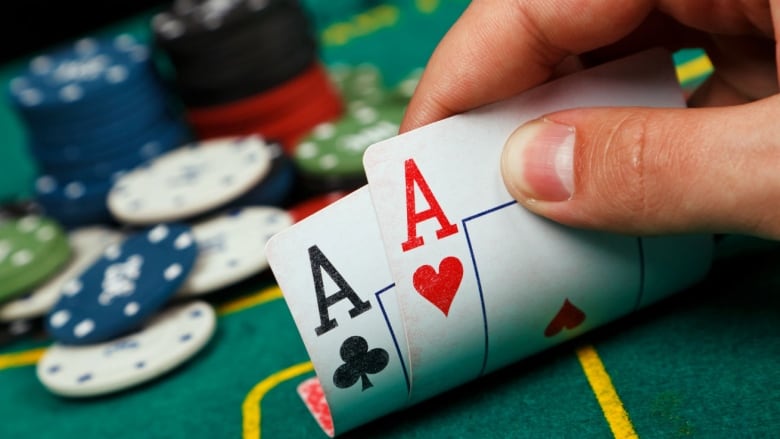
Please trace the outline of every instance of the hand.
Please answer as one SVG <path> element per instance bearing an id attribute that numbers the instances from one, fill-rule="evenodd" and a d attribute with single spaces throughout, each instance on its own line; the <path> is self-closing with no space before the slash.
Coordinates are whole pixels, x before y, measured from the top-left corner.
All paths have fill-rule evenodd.
<path id="1" fill-rule="evenodd" d="M 532 211 L 570 226 L 636 234 L 691 232 L 745 233 L 780 239 L 780 100 L 775 45 L 780 27 L 780 1 L 636 0 L 622 3 L 611 0 L 474 0 L 436 48 L 403 120 L 401 132 L 519 93 L 572 70 L 571 65 L 598 63 L 660 44 L 674 51 L 683 47 L 704 47 L 716 70 L 690 99 L 688 109 L 615 108 L 570 110 L 553 113 L 519 127 L 506 142 L 501 164 L 505 185 L 515 198 Z"/>

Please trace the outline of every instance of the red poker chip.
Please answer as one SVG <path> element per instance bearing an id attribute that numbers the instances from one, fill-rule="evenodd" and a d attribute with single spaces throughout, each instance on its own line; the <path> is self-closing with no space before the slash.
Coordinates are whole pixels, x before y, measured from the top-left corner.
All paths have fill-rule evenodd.
<path id="1" fill-rule="evenodd" d="M 276 140 L 281 142 L 286 152 L 290 155 L 297 141 L 319 124 L 339 118 L 343 113 L 343 103 L 338 93 L 331 87 L 321 88 L 315 95 L 309 96 L 288 111 L 276 114 L 274 118 L 234 121 L 228 124 L 216 125 L 201 125 L 193 123 L 192 127 L 200 139 L 241 135 L 259 134 L 268 139 Z"/>
<path id="2" fill-rule="evenodd" d="M 304 136 L 321 123 L 335 120 L 342 116 L 344 108 L 343 104 L 338 95 L 324 92 L 317 100 L 294 114 L 279 120 L 260 124 L 255 132 L 260 133 L 269 138 L 280 139 L 287 153 L 291 155 L 298 140 Z"/>
<path id="3" fill-rule="evenodd" d="M 320 63 L 315 63 L 311 68 L 281 85 L 270 90 L 248 98 L 218 106 L 191 108 L 187 108 L 187 118 L 191 124 L 199 126 L 215 126 L 225 124 L 231 124 L 239 121 L 264 117 L 272 117 L 280 111 L 284 111 L 304 101 L 309 97 L 317 94 L 319 90 L 325 90 L 333 88 L 325 69 Z"/>
<path id="4" fill-rule="evenodd" d="M 246 115 L 242 118 L 230 120 L 223 123 L 211 123 L 207 124 L 191 123 L 195 128 L 208 131 L 231 132 L 254 130 L 258 127 L 267 127 L 273 129 L 277 126 L 297 125 L 293 122 L 297 119 L 305 120 L 309 117 L 317 117 L 317 114 L 332 113 L 334 109 L 341 110 L 343 105 L 340 97 L 335 90 L 323 87 L 301 100 L 286 108 L 282 108 L 269 115 Z"/>
<path id="5" fill-rule="evenodd" d="M 321 210 L 349 194 L 349 192 L 343 191 L 338 191 L 334 192 L 330 192 L 304 201 L 288 209 L 288 212 L 296 223 Z"/>

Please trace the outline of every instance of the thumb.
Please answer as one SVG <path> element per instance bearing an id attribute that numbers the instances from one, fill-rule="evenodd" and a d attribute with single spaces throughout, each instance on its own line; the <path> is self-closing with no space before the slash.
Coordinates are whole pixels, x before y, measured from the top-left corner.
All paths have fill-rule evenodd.
<path id="1" fill-rule="evenodd" d="M 780 130 L 771 115 L 780 113 L 780 97 L 776 96 L 746 105 L 703 109 L 664 109 L 630 108 L 577 109 L 554 113 L 522 125 L 508 138 L 503 152 L 501 167 L 504 181 L 510 193 L 530 210 L 555 221 L 575 227 L 634 234 L 652 234 L 686 232 L 743 233 L 780 239 Z"/>

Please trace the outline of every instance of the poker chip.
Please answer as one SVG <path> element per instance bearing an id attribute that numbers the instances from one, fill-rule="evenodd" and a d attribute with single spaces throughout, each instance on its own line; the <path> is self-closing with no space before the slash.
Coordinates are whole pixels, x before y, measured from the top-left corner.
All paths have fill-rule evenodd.
<path id="1" fill-rule="evenodd" d="M 109 222 L 112 218 L 107 208 L 105 199 L 111 187 L 109 182 L 91 181 L 59 181 L 52 175 L 41 175 L 36 181 L 35 187 L 38 202 L 46 214 L 54 218 L 65 227 L 74 227 L 79 225 L 104 223 Z"/>
<path id="2" fill-rule="evenodd" d="M 77 277 L 70 280 L 63 285 L 60 298 L 46 316 L 46 328 L 53 338 L 64 344 L 90 344 L 112 339 L 138 327 L 173 295 L 183 282 L 194 265 L 198 250 L 190 228 L 183 224 L 163 224 L 135 233 L 119 244 L 111 245 L 105 249 L 100 257 Z"/>
<path id="3" fill-rule="evenodd" d="M 18 219 L 27 216 L 40 214 L 38 205 L 33 200 L 25 199 L 27 200 L 22 200 L 0 204 L 0 225 L 6 222 Z"/>
<path id="4" fill-rule="evenodd" d="M 207 128 L 233 124 L 237 121 L 244 121 L 264 117 L 268 117 L 279 111 L 285 111 L 299 105 L 309 97 L 317 94 L 319 88 L 324 82 L 329 80 L 327 70 L 319 63 L 315 63 L 306 71 L 300 75 L 294 77 L 277 87 L 265 93 L 255 95 L 223 105 L 189 108 L 187 112 L 188 121 L 193 125 Z"/>
<path id="5" fill-rule="evenodd" d="M 48 53 L 32 58 L 9 84 L 10 102 L 25 125 L 30 156 L 35 160 L 39 174 L 36 189 L 37 200 L 44 212 L 67 228 L 76 228 L 90 224 L 111 224 L 113 220 L 104 201 L 110 186 L 118 175 L 191 140 L 191 134 L 173 108 L 166 85 L 159 77 L 150 55 L 150 48 L 127 33 L 99 38 L 83 38 L 57 47 Z"/>
<path id="6" fill-rule="evenodd" d="M 73 256 L 64 268 L 42 285 L 35 288 L 31 293 L 0 306 L 0 321 L 10 322 L 20 319 L 27 319 L 45 315 L 54 305 L 60 297 L 60 291 L 65 282 L 77 276 L 100 256 L 106 247 L 119 241 L 122 235 L 117 231 L 104 227 L 97 226 L 73 230 L 68 233 L 68 240 L 73 252 Z"/>
<path id="7" fill-rule="evenodd" d="M 273 89 L 249 98 L 218 106 L 191 108 L 187 109 L 187 117 L 197 135 L 202 138 L 209 138 L 258 133 L 264 137 L 279 140 L 289 153 L 297 141 L 315 126 L 320 123 L 337 119 L 343 112 L 343 103 L 337 91 L 331 84 L 322 66 L 316 63 L 305 72 Z"/>
<path id="8" fill-rule="evenodd" d="M 343 97 L 348 103 L 359 102 L 368 105 L 378 105 L 387 100 L 389 93 L 385 88 L 380 70 L 376 66 L 366 63 L 356 65 L 336 64 L 329 66 L 329 76 L 331 80 L 336 86 Z"/>
<path id="9" fill-rule="evenodd" d="M 318 49 L 307 11 L 296 0 L 243 0 L 213 1 L 200 2 L 180 1 L 153 17 L 152 24 L 156 41 L 170 61 L 177 90 L 186 108 L 187 118 L 198 138 L 205 139 L 256 134 L 281 142 L 287 152 L 291 152 L 298 140 L 319 123 L 338 118 L 344 110 L 340 95 L 334 87 L 318 57 Z"/>
<path id="10" fill-rule="evenodd" d="M 417 68 L 410 71 L 392 90 L 391 95 L 399 101 L 406 103 L 412 98 L 423 73 L 423 68 Z"/>
<path id="11" fill-rule="evenodd" d="M 176 149 L 122 176 L 108 193 L 108 206 L 114 217 L 123 222 L 133 224 L 152 224 L 160 222 L 174 221 L 202 214 L 230 202 L 244 194 L 261 181 L 270 169 L 271 161 L 270 152 L 263 140 L 258 135 L 241 138 L 223 138 L 200 142 Z"/>
<path id="12" fill-rule="evenodd" d="M 258 132 L 264 137 L 278 140 L 283 146 L 286 152 L 292 153 L 294 147 L 301 138 L 314 127 L 320 123 L 337 119 L 343 112 L 342 103 L 334 93 L 329 91 L 320 93 L 306 101 L 305 105 L 295 107 L 289 112 L 277 112 L 272 119 L 242 121 L 230 124 L 213 126 L 195 126 L 194 130 L 202 137 L 209 138 L 226 136 L 230 134 L 236 135 L 250 135 Z"/>
<path id="13" fill-rule="evenodd" d="M 33 338 L 43 338 L 45 335 L 42 329 L 42 325 L 40 319 L 17 319 L 7 322 L 0 322 L 0 348 L 10 345 L 18 341 Z"/>
<path id="14" fill-rule="evenodd" d="M 183 101 L 189 108 L 223 104 L 264 92 L 301 73 L 316 60 L 317 48 L 307 15 L 298 2 L 289 0 L 236 0 L 234 1 L 177 2 L 153 18 L 152 26 L 158 46 L 164 50 L 173 65 L 176 84 Z"/>
<path id="15" fill-rule="evenodd" d="M 12 103 L 26 114 L 43 114 L 66 107 L 71 111 L 83 110 L 97 101 L 103 96 L 110 93 L 112 88 L 120 88 L 126 83 L 152 74 L 148 48 L 137 43 L 131 35 L 123 34 L 111 39 L 84 38 L 59 48 L 52 53 L 35 57 L 29 63 L 24 73 L 12 79 L 10 85 Z"/>
<path id="16" fill-rule="evenodd" d="M 146 382 L 165 374 L 189 360 L 205 347 L 213 335 L 216 325 L 216 316 L 212 307 L 204 302 L 196 301 L 165 310 L 151 319 L 140 331 L 112 341 L 86 346 L 70 346 L 56 343 L 49 347 L 38 363 L 36 371 L 39 381 L 52 393 L 68 397 L 90 397 L 121 391 Z"/>
<path id="17" fill-rule="evenodd" d="M 163 152 L 182 145 L 190 139 L 189 130 L 181 124 L 168 117 L 156 121 L 154 125 L 137 131 L 127 130 L 118 131 L 115 136 L 104 136 L 91 142 L 83 139 L 61 141 L 54 144 L 46 144 L 36 139 L 30 143 L 30 149 L 46 172 L 53 173 L 64 179 L 64 172 L 85 172 L 97 176 L 92 169 L 99 167 L 109 167 L 114 171 L 132 168 L 144 161 L 155 157 Z"/>
<path id="18" fill-rule="evenodd" d="M 224 214 L 193 226 L 193 234 L 200 250 L 195 266 L 180 290 L 177 296 L 190 296 L 207 293 L 241 281 L 268 268 L 268 262 L 264 252 L 266 242 L 275 234 L 293 224 L 292 217 L 283 210 L 271 207 L 250 206 L 242 209 Z"/>
<path id="19" fill-rule="evenodd" d="M 176 0 L 169 10 L 159 13 L 153 18 L 152 26 L 161 44 L 167 47 L 176 45 L 183 51 L 197 51 L 193 43 L 213 43 L 217 39 L 229 38 L 236 30 L 230 25 L 248 25 L 247 29 L 253 25 L 253 13 L 272 14 L 283 8 L 290 6 L 294 3 L 286 0 L 235 0 L 224 2 L 211 0 L 196 2 L 184 0 Z"/>
<path id="20" fill-rule="evenodd" d="M 323 209 L 338 200 L 346 196 L 350 192 L 342 191 L 336 191 L 323 194 L 309 199 L 299 203 L 288 209 L 288 212 L 295 223 L 299 222 L 311 215 Z"/>
<path id="21" fill-rule="evenodd" d="M 132 115 L 132 111 L 144 106 L 146 115 L 153 115 L 157 114 L 166 107 L 166 102 L 159 98 L 168 94 L 166 88 L 150 65 L 144 68 L 143 74 L 136 78 L 131 78 L 119 84 L 112 84 L 91 99 L 87 104 L 80 101 L 64 102 L 59 106 L 54 106 L 43 111 L 39 107 L 35 111 L 18 106 L 14 106 L 18 113 L 25 123 L 36 128 L 41 128 L 44 133 L 48 133 L 48 127 L 53 127 L 55 132 L 60 132 L 64 135 L 77 135 L 80 130 L 90 130 L 100 124 L 113 122 L 122 117 L 144 117 L 140 115 Z"/>
<path id="22" fill-rule="evenodd" d="M 347 109 L 340 117 L 317 125 L 303 137 L 298 139 L 292 152 L 295 164 L 305 188 L 314 193 L 342 190 L 353 190 L 365 184 L 366 179 L 362 161 L 364 152 L 371 145 L 397 135 L 406 107 L 423 70 L 417 69 L 409 73 L 405 78 L 392 88 L 386 88 L 381 74 L 376 66 L 369 64 L 348 65 L 344 64 L 334 64 L 328 68 L 329 79 L 337 88 L 347 102 Z"/>
<path id="23" fill-rule="evenodd" d="M 43 282 L 68 261 L 71 251 L 64 233 L 60 226 L 49 218 L 33 215 L 29 215 L 18 219 L 8 221 L 0 225 L 0 301 L 13 298 L 28 291 Z"/>
<path id="24" fill-rule="evenodd" d="M 259 205 L 264 206 L 280 206 L 284 204 L 294 190 L 296 181 L 297 174 L 295 166 L 292 160 L 286 155 L 283 152 L 280 145 L 276 143 L 270 143 L 268 146 L 271 157 L 271 163 L 270 170 L 260 183 L 238 199 L 231 203 L 230 207 L 235 209 L 245 206 Z"/>
<path id="25" fill-rule="evenodd" d="M 112 183 L 125 173 L 148 161 L 189 142 L 190 136 L 185 128 L 175 125 L 168 125 L 157 131 L 152 131 L 126 145 L 136 145 L 131 148 L 124 148 L 106 157 L 93 156 L 82 162 L 76 162 L 81 152 L 70 156 L 69 160 L 74 160 L 67 164 L 64 160 L 55 165 L 48 166 L 51 178 L 55 178 L 65 181 L 98 182 Z"/>
<path id="26" fill-rule="evenodd" d="M 404 109 L 402 105 L 386 105 L 375 107 L 366 105 L 362 100 L 350 103 L 347 114 L 336 122 L 320 124 L 295 148 L 294 160 L 304 178 L 319 180 L 330 178 L 351 178 L 365 176 L 362 161 L 364 152 L 370 145 L 397 135 Z"/>
<path id="27" fill-rule="evenodd" d="M 179 92 L 184 103 L 189 106 L 198 107 L 223 104 L 272 89 L 283 83 L 288 79 L 302 73 L 316 61 L 316 44 L 308 38 L 304 41 L 286 41 L 297 45 L 304 50 L 291 50 L 293 47 L 280 47 L 273 53 L 262 55 L 257 53 L 248 59 L 245 55 L 241 70 L 232 70 L 228 69 L 214 70 L 206 79 L 201 77 L 205 69 L 180 69 L 179 72 L 197 72 L 196 78 L 182 73 L 178 73 Z M 268 64 L 264 64 L 268 58 L 279 60 L 269 69 Z M 226 64 L 216 59 L 212 66 Z M 225 62 L 230 62 L 240 58 L 225 59 Z"/>

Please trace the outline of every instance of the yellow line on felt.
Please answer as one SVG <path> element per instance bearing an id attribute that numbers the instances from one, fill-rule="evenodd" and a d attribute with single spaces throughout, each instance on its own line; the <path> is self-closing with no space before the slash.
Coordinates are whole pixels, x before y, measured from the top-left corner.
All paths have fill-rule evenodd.
<path id="1" fill-rule="evenodd" d="M 281 291 L 278 286 L 271 286 L 251 295 L 240 298 L 226 303 L 219 307 L 217 311 L 219 315 L 225 315 L 237 312 L 275 300 L 283 297 Z"/>
<path id="2" fill-rule="evenodd" d="M 271 286 L 254 294 L 240 298 L 222 305 L 218 309 L 219 315 L 225 315 L 237 312 L 275 300 L 283 297 L 280 289 L 276 286 Z M 39 348 L 30 350 L 6 354 L 0 354 L 0 370 L 15 367 L 28 366 L 35 365 L 47 348 Z"/>
<path id="3" fill-rule="evenodd" d="M 702 55 L 677 66 L 676 70 L 678 80 L 681 84 L 712 72 L 713 66 L 709 58 L 704 53 Z"/>
<path id="4" fill-rule="evenodd" d="M 588 345 L 578 348 L 576 352 L 579 361 L 613 434 L 616 439 L 639 438 L 620 399 L 602 362 L 593 346 Z"/>
<path id="5" fill-rule="evenodd" d="M 261 439 L 261 405 L 263 397 L 271 390 L 281 383 L 299 376 L 306 373 L 313 371 L 313 364 L 307 361 L 287 368 L 277 372 L 264 379 L 252 388 L 246 397 L 242 405 L 243 425 L 243 439 Z"/>
<path id="6" fill-rule="evenodd" d="M 20 352 L 4 354 L 0 354 L 0 370 L 16 367 L 35 365 L 44 353 L 47 348 L 39 348 Z"/>

